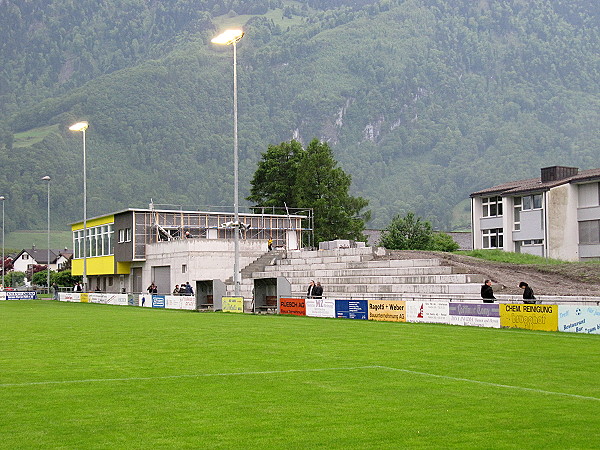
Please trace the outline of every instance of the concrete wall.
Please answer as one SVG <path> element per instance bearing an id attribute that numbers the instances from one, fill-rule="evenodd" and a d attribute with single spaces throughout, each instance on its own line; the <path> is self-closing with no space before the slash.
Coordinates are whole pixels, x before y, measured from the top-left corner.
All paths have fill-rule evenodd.
<path id="1" fill-rule="evenodd" d="M 143 267 L 142 284 L 146 288 L 152 281 L 152 267 L 161 266 L 170 266 L 170 277 L 171 281 L 170 292 L 176 284 L 189 281 L 195 287 L 195 280 L 209 280 L 218 279 L 224 281 L 233 276 L 234 258 L 234 239 L 229 240 L 193 239 L 168 241 L 146 245 L 146 261 Z M 267 251 L 267 243 L 260 241 L 248 241 L 240 240 L 240 270 L 255 260 Z M 185 274 L 182 270 L 185 265 Z"/>
<path id="2" fill-rule="evenodd" d="M 548 256 L 552 258 L 570 261 L 579 261 L 578 234 L 577 209 L 578 199 L 577 185 L 565 184 L 552 189 L 546 193 L 547 199 L 547 234 Z"/>

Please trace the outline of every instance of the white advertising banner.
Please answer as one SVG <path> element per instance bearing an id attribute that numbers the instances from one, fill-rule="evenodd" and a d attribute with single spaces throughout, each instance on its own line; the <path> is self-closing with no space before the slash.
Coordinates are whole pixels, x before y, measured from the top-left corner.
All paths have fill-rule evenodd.
<path id="1" fill-rule="evenodd" d="M 108 297 L 106 302 L 107 304 L 111 304 L 123 306 L 127 306 L 128 304 L 128 295 L 126 294 L 104 294 Z"/>
<path id="2" fill-rule="evenodd" d="M 196 300 L 195 296 L 186 296 L 181 298 L 181 309 L 190 310 L 195 310 L 196 308 Z"/>
<path id="3" fill-rule="evenodd" d="M 335 318 L 335 299 L 314 299 L 306 298 L 305 300 L 306 312 L 306 316 L 314 317 Z"/>
<path id="4" fill-rule="evenodd" d="M 499 305 L 497 304 L 479 303 L 449 303 L 450 324 L 454 325 L 487 327 L 496 328 L 500 328 L 500 320 Z"/>
<path id="5" fill-rule="evenodd" d="M 71 292 L 68 292 L 64 293 L 59 293 L 59 299 L 60 301 L 71 302 L 80 302 L 80 293 Z"/>
<path id="6" fill-rule="evenodd" d="M 183 297 L 172 295 L 169 295 L 165 296 L 165 308 L 170 309 L 181 309 L 181 298 Z"/>
<path id="7" fill-rule="evenodd" d="M 600 334 L 600 307 L 594 306 L 568 305 L 559 305 L 558 314 L 558 331 L 567 332 L 593 334 Z"/>
<path id="8" fill-rule="evenodd" d="M 442 323 L 446 324 L 450 323 L 449 312 L 449 304 L 446 302 L 420 301 L 406 301 L 406 321 L 409 322 L 434 323 Z"/>

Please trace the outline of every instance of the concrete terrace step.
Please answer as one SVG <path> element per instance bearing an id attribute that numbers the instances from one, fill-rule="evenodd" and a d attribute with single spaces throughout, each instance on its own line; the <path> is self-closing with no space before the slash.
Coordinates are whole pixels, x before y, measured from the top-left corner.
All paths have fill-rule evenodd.
<path id="1" fill-rule="evenodd" d="M 283 259 L 279 260 L 275 266 L 268 266 L 272 267 L 293 265 L 296 268 L 302 268 L 299 270 L 305 270 L 304 267 L 314 267 L 319 269 L 336 268 L 390 268 L 413 267 L 425 267 L 440 266 L 442 262 L 438 259 L 395 260 L 385 260 L 363 261 L 348 260 L 342 258 L 338 261 L 328 261 L 326 262 L 313 260 L 295 259 L 297 260 Z"/>
<path id="2" fill-rule="evenodd" d="M 338 295 L 369 294 L 375 295 L 380 294 L 400 293 L 415 294 L 469 294 L 470 296 L 479 295 L 480 291 L 480 285 L 476 284 L 460 283 L 455 284 L 358 284 L 344 284 L 324 285 L 325 290 L 324 295 L 329 298 Z M 305 285 L 292 285 L 292 292 L 297 293 L 306 291 Z"/>
<path id="3" fill-rule="evenodd" d="M 279 266 L 266 266 L 263 271 L 253 273 L 253 278 L 267 278 L 275 276 L 279 276 L 300 278 L 302 277 L 311 278 L 315 277 L 319 278 L 350 276 L 391 276 L 414 275 L 448 275 L 453 273 L 453 268 L 449 266 L 419 267 L 378 268 L 380 269 L 368 268 L 349 268 L 329 269 L 323 268 L 318 270 L 318 277 L 317 276 L 317 271 L 313 266 L 307 265 L 300 268 L 294 267 L 284 269 Z"/>
<path id="4" fill-rule="evenodd" d="M 381 276 L 375 275 L 371 276 L 351 277 L 346 276 L 340 277 L 315 277 L 323 286 L 328 285 L 341 285 L 348 284 L 355 285 L 372 284 L 376 285 L 391 284 L 398 284 L 403 285 L 414 284 L 418 285 L 437 284 L 458 284 L 473 283 L 479 276 L 464 274 L 452 274 L 450 275 L 444 275 L 390 276 Z M 306 284 L 306 277 L 299 278 L 287 278 L 292 285 Z"/>

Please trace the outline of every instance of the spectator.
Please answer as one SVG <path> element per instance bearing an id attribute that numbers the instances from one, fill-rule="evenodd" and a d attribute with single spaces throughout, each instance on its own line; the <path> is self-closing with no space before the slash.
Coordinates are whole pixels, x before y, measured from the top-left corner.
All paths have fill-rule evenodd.
<path id="1" fill-rule="evenodd" d="M 316 286 L 314 281 L 312 280 L 311 279 L 308 289 L 307 294 L 307 298 L 313 298 Z"/>
<path id="2" fill-rule="evenodd" d="M 74 287 L 74 292 L 82 292 L 82 288 L 81 283 L 77 282 L 75 286 Z"/>
<path id="3" fill-rule="evenodd" d="M 495 297 L 493 291 L 491 280 L 487 279 L 481 287 L 481 299 L 482 297 L 484 303 L 494 303 Z"/>
<path id="4" fill-rule="evenodd" d="M 172 293 L 174 295 L 180 295 L 180 289 L 178 284 L 177 283 Z"/>
<path id="5" fill-rule="evenodd" d="M 269 238 L 268 243 L 268 251 L 272 251 L 272 246 L 273 242 L 272 238 Z"/>
<path id="6" fill-rule="evenodd" d="M 55 281 L 52 285 L 52 286 L 54 293 L 54 300 L 59 300 L 59 288 L 56 282 Z"/>
<path id="7" fill-rule="evenodd" d="M 524 289 L 523 296 L 523 303 L 526 304 L 534 304 L 536 303 L 536 299 L 533 291 L 526 282 L 519 282 L 519 288 Z"/>
<path id="8" fill-rule="evenodd" d="M 315 298 L 322 298 L 323 291 L 323 287 L 322 287 L 320 282 L 317 282 L 315 287 L 313 290 L 314 299 Z"/>
<path id="9" fill-rule="evenodd" d="M 188 280 L 185 285 L 185 291 L 187 295 L 194 295 L 194 291 Z"/>
<path id="10" fill-rule="evenodd" d="M 153 294 L 157 294 L 158 290 L 157 291 L 157 287 L 153 281 L 150 286 L 147 289 L 148 293 Z"/>

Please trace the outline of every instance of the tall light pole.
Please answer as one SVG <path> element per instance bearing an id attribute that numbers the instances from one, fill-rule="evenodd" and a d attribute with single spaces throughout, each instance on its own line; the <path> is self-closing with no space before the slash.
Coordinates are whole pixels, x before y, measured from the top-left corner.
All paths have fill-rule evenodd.
<path id="1" fill-rule="evenodd" d="M 241 280 L 239 262 L 240 257 L 239 250 L 239 239 L 240 225 L 239 221 L 238 180 L 238 134 L 237 117 L 238 113 L 237 108 L 237 55 L 236 44 L 241 40 L 244 35 L 243 30 L 228 30 L 210 40 L 212 43 L 224 45 L 232 45 L 233 49 L 233 102 L 234 124 L 234 278 L 234 294 L 236 297 L 240 296 L 240 288 Z"/>
<path id="2" fill-rule="evenodd" d="M 4 231 L 5 227 L 5 215 L 4 206 L 5 198 L 4 196 L 0 196 L 0 200 L 2 203 L 2 287 L 4 290 L 5 286 L 5 233 Z"/>
<path id="3" fill-rule="evenodd" d="M 83 140 L 83 291 L 87 293 L 87 186 L 86 163 L 86 144 L 85 133 L 88 127 L 88 122 L 79 122 L 69 127 L 69 130 L 74 131 L 82 132 Z"/>
<path id="4" fill-rule="evenodd" d="M 50 186 L 51 176 L 45 176 L 41 179 L 47 182 L 47 250 L 47 282 L 48 294 L 50 294 Z"/>

